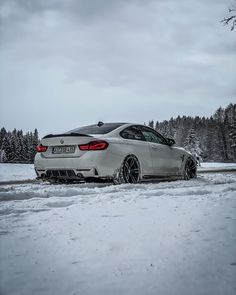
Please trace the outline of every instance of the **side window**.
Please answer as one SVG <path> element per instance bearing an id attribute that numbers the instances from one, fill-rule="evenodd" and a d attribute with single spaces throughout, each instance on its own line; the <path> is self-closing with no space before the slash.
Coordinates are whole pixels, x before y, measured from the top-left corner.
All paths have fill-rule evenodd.
<path id="1" fill-rule="evenodd" d="M 162 136 L 148 128 L 143 127 L 142 129 L 142 133 L 146 141 L 160 144 L 166 144 L 166 142 L 164 138 Z"/>
<path id="2" fill-rule="evenodd" d="M 134 127 L 136 126 L 132 126 L 130 127 L 129 127 L 124 130 L 120 133 L 121 137 L 125 138 L 126 139 L 138 140 L 145 141 L 145 139 L 142 133 L 139 129 L 140 128 Z"/>

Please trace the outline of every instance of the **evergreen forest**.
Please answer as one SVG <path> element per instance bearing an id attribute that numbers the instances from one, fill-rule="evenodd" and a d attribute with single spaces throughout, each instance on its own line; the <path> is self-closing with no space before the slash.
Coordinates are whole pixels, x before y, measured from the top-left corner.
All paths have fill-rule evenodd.
<path id="1" fill-rule="evenodd" d="M 178 146 L 181 146 L 200 158 L 203 161 L 211 161 L 236 162 L 236 104 L 230 103 L 225 109 L 221 107 L 215 112 L 215 114 L 208 118 L 196 116 L 196 117 L 185 116 L 174 118 L 160 122 L 151 120 L 148 125 L 156 130 L 166 137 L 173 138 Z"/>
<path id="2" fill-rule="evenodd" d="M 24 135 L 22 130 L 18 130 L 14 129 L 12 132 L 8 131 L 3 127 L 0 131 L 0 162 L 7 163 L 33 163 L 36 151 L 36 147 L 39 143 L 38 132 L 36 128 L 33 132 L 28 132 Z"/>

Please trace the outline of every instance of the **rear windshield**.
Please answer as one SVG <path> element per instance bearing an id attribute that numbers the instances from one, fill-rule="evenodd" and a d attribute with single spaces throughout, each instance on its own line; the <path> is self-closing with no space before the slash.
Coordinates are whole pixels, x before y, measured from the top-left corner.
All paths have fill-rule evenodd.
<path id="1" fill-rule="evenodd" d="M 108 133 L 125 124 L 126 123 L 104 123 L 103 125 L 99 126 L 96 124 L 97 125 L 92 125 L 78 128 L 70 131 L 65 134 L 68 134 L 72 133 L 87 134 L 104 134 Z"/>

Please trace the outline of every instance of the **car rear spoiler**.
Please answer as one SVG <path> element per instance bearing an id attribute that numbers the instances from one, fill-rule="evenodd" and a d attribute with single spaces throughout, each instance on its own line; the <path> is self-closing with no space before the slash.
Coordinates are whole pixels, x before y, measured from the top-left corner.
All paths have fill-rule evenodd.
<path id="1" fill-rule="evenodd" d="M 72 136 L 83 137 L 93 137 L 90 135 L 83 134 L 72 132 L 71 133 L 55 134 L 49 134 L 43 137 L 43 139 L 58 137 L 68 137 Z"/>

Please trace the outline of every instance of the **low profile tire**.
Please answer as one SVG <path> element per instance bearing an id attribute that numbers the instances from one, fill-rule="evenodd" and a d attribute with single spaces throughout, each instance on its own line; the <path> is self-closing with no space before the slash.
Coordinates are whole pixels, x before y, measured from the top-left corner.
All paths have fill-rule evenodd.
<path id="1" fill-rule="evenodd" d="M 132 155 L 128 155 L 130 156 L 127 156 L 122 164 L 122 165 L 117 174 L 114 178 L 114 183 L 117 184 L 126 183 L 130 183 L 134 184 L 139 182 L 140 180 L 140 165 L 138 160 L 136 156 Z"/>
<path id="2" fill-rule="evenodd" d="M 195 160 L 193 158 L 189 157 L 186 161 L 184 171 L 184 178 L 185 180 L 189 180 L 195 178 L 197 174 L 197 164 Z"/>

